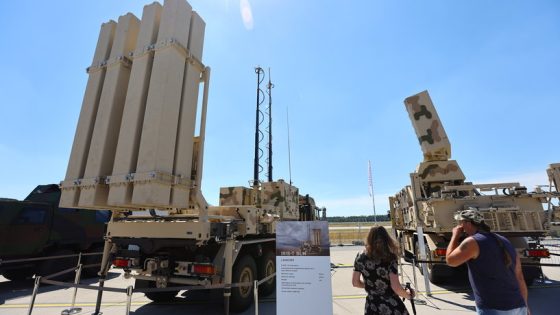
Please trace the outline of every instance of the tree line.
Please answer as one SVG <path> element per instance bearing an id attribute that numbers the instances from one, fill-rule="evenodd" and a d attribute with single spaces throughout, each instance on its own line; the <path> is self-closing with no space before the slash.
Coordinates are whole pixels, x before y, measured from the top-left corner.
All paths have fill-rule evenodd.
<path id="1" fill-rule="evenodd" d="M 330 222 L 375 222 L 376 217 L 378 222 L 383 221 L 388 221 L 390 220 L 388 215 L 364 215 L 360 216 L 327 216 L 327 221 Z"/>

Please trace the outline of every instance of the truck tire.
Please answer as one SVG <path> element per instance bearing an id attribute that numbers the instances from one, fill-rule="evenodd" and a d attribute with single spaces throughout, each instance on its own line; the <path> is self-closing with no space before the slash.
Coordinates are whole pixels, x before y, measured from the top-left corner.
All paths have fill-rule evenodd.
<path id="1" fill-rule="evenodd" d="M 276 269 L 276 258 L 275 254 L 273 250 L 266 250 L 263 255 L 259 258 L 258 263 L 258 279 L 259 281 L 275 273 Z M 259 295 L 266 296 L 270 294 L 274 291 L 276 283 L 276 277 L 272 277 L 271 279 L 267 281 L 262 283 L 259 287 Z"/>
<path id="2" fill-rule="evenodd" d="M 432 263 L 426 263 L 426 267 L 428 274 L 427 276 L 431 283 L 435 284 L 439 284 L 443 283 L 445 278 L 441 275 L 446 266 L 436 264 Z M 426 254 L 426 261 L 432 261 L 433 259 L 430 251 L 428 246 L 426 244 L 425 248 Z M 418 241 L 415 247 L 416 252 L 416 256 L 419 259 L 420 250 L 419 252 Z M 422 263 L 416 263 L 419 269 L 421 274 L 424 275 L 423 269 L 422 267 Z"/>
<path id="3" fill-rule="evenodd" d="M 145 292 L 145 296 L 152 301 L 157 303 L 160 302 L 169 302 L 174 300 L 179 291 L 180 290 L 170 290 L 172 291 L 150 292 Z M 155 288 L 157 284 L 153 281 L 144 280 L 136 279 L 134 289 L 149 288 Z"/>
<path id="4" fill-rule="evenodd" d="M 432 264 L 432 265 L 428 264 L 428 278 L 432 284 L 442 284 L 444 283 L 446 278 L 441 274 L 445 273 L 444 269 L 449 268 L 448 266 L 440 265 L 436 265 Z"/>
<path id="5" fill-rule="evenodd" d="M 77 255 L 72 257 L 66 257 L 62 258 L 52 259 L 45 260 L 40 263 L 39 268 L 38 274 L 43 277 L 45 277 L 64 270 L 72 268 L 77 266 Z M 72 279 L 75 277 L 75 272 L 71 271 L 48 279 L 59 281 L 62 281 Z M 59 249 L 48 254 L 48 256 L 59 256 L 76 255 L 76 253 L 70 250 L 66 249 Z"/>
<path id="6" fill-rule="evenodd" d="M 34 273 L 29 269 L 25 268 L 23 269 L 13 269 L 4 271 L 2 274 L 5 278 L 11 281 L 19 281 L 24 280 L 31 277 Z"/>
<path id="7" fill-rule="evenodd" d="M 248 254 L 241 256 L 234 265 L 232 273 L 232 284 L 248 282 L 252 284 L 248 286 L 233 287 L 231 290 L 230 310 L 234 312 L 240 312 L 246 310 L 250 305 L 253 300 L 253 282 L 256 278 L 256 269 L 257 271 L 255 260 Z"/>
<path id="8" fill-rule="evenodd" d="M 522 266 L 522 271 L 526 285 L 528 286 L 532 285 L 535 280 L 541 277 L 542 273 L 542 270 L 540 266 Z"/>

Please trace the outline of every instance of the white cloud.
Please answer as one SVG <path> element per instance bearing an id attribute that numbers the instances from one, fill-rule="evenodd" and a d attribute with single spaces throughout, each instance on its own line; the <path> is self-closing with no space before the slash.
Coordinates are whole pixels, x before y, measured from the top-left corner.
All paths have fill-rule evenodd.
<path id="1" fill-rule="evenodd" d="M 247 30 L 252 30 L 254 25 L 253 21 L 253 17 L 252 10 L 250 5 L 249 0 L 240 0 L 240 11 L 242 19 L 244 25 Z"/>

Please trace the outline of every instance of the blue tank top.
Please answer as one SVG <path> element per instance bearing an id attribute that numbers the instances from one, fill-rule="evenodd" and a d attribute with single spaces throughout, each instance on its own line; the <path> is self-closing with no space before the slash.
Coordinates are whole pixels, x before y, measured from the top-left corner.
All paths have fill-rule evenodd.
<path id="1" fill-rule="evenodd" d="M 479 256 L 475 259 L 467 260 L 469 280 L 473 290 L 476 304 L 478 308 L 487 309 L 507 310 L 525 306 L 525 302 L 521 294 L 519 286 L 515 274 L 516 258 L 517 254 L 511 244 L 506 238 L 494 233 L 485 233 L 480 231 L 472 236 L 477 242 L 480 250 Z M 504 261 L 502 249 L 496 239 L 499 238 L 505 248 L 509 253 L 512 260 L 511 266 L 507 268 Z"/>

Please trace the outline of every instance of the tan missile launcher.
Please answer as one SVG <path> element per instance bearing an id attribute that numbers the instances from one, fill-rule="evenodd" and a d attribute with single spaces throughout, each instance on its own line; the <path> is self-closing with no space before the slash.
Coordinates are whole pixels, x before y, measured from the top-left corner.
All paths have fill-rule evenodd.
<path id="1" fill-rule="evenodd" d="M 445 265 L 445 253 L 452 229 L 457 223 L 454 219 L 454 214 L 459 211 L 475 207 L 482 212 L 485 220 L 492 230 L 509 238 L 517 249 L 524 263 L 529 262 L 533 265 L 523 266 L 526 281 L 530 283 L 541 274 L 540 267 L 536 266 L 542 257 L 546 257 L 549 253 L 539 245 L 539 238 L 547 234 L 551 218 L 560 214 L 560 209 L 551 206 L 551 199 L 560 197 L 557 191 L 560 181 L 559 164 L 552 164 L 548 172 L 552 187 L 556 187 L 556 191 L 545 192 L 540 189 L 530 193 L 518 183 L 475 184 L 468 182 L 456 161 L 451 160 L 451 147 L 445 131 L 427 91 L 405 98 L 404 103 L 415 131 L 423 153 L 424 159 L 410 176 L 412 182 L 394 196 L 389 198 L 392 224 L 402 245 L 405 258 L 425 261 L 429 278 L 433 282 L 441 282 L 447 277 L 451 276 L 456 270 Z M 544 211 L 542 203 L 549 204 L 549 211 Z M 418 236 L 423 234 L 423 240 Z"/>
<path id="2" fill-rule="evenodd" d="M 166 0 L 163 6 L 157 2 L 144 7 L 141 21 L 130 13 L 102 25 L 92 64 L 88 69 L 89 76 L 66 175 L 62 184 L 61 207 L 76 207 L 90 209 L 112 209 L 112 217 L 108 225 L 101 274 L 103 279 L 111 265 L 124 269 L 125 277 L 136 277 L 136 288 L 160 288 L 145 293 L 153 301 L 171 300 L 177 293 L 173 286 L 203 286 L 225 284 L 225 301 L 234 311 L 248 307 L 253 297 L 253 285 L 228 287 L 233 283 L 252 283 L 273 274 L 275 270 L 275 225 L 282 220 L 316 220 L 319 215 L 313 199 L 308 196 L 300 196 L 297 188 L 283 181 L 255 182 L 252 187 L 225 187 L 220 190 L 219 206 L 210 206 L 202 195 L 201 187 L 210 68 L 202 63 L 205 23 L 185 0 Z M 260 294 L 268 295 L 276 286 L 272 277 L 260 286 Z M 199 90 L 204 94 L 199 101 Z"/>

